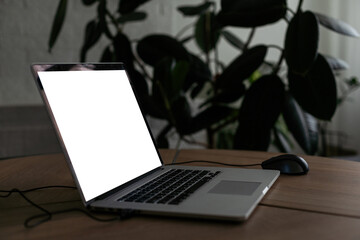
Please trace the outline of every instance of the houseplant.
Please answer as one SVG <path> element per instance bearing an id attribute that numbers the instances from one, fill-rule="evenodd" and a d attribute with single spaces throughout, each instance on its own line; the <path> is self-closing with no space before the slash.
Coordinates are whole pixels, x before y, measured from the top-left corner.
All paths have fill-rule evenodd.
<path id="1" fill-rule="evenodd" d="M 216 137 L 223 136 L 224 130 L 231 126 L 230 131 L 232 138 L 231 147 L 237 149 L 266 150 L 272 141 L 283 151 L 289 151 L 286 144 L 286 136 L 279 126 L 280 118 L 307 154 L 313 154 L 317 151 L 318 141 L 318 119 L 327 121 L 331 119 L 337 107 L 337 90 L 333 68 L 341 68 L 341 61 L 332 57 L 327 57 L 318 52 L 319 34 L 319 27 L 323 26 L 344 35 L 357 37 L 358 33 L 348 24 L 318 13 L 302 10 L 303 0 L 299 0 L 296 11 L 289 8 L 286 0 L 254 0 L 250 1 L 222 0 L 219 12 L 214 2 L 206 1 L 199 5 L 178 7 L 179 14 L 197 19 L 191 35 L 186 37 L 175 37 L 163 34 L 148 35 L 136 42 L 132 41 L 123 30 L 123 26 L 132 21 L 142 21 L 147 17 L 147 12 L 137 11 L 138 7 L 151 0 L 119 0 L 116 11 L 109 11 L 106 0 L 82 0 L 83 4 L 89 6 L 97 5 L 96 17 L 86 25 L 83 45 L 80 51 L 80 61 L 86 61 L 86 53 L 99 42 L 100 36 L 105 36 L 110 44 L 104 49 L 100 61 L 122 61 L 127 65 L 128 71 L 146 113 L 153 117 L 165 120 L 166 124 L 156 138 L 160 147 L 168 147 L 168 133 L 174 130 L 182 141 L 194 142 L 189 136 L 202 130 L 207 130 L 207 147 L 217 147 Z M 284 35 L 284 47 L 264 44 L 253 46 L 252 41 L 257 28 L 283 20 L 289 24 Z M 49 50 L 53 48 L 65 19 L 67 0 L 60 0 L 49 40 Z M 220 37 L 224 39 L 239 51 L 239 55 L 226 67 L 218 57 L 217 51 Z M 244 41 L 228 30 L 228 26 L 251 29 L 248 39 Z M 276 64 L 265 60 L 269 48 L 277 48 L 281 54 Z M 197 56 L 185 47 L 187 41 L 195 41 L 202 54 Z M 262 73 L 260 67 L 267 65 L 271 72 Z M 279 76 L 279 70 L 285 68 L 287 72 L 286 77 Z M 195 100 L 202 101 L 198 105 Z"/>

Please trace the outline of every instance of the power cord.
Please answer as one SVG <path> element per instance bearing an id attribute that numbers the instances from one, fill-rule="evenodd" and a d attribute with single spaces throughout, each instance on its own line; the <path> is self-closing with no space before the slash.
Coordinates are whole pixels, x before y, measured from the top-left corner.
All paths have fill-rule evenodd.
<path id="1" fill-rule="evenodd" d="M 27 218 L 24 222 L 24 226 L 27 228 L 32 228 L 50 220 L 53 215 L 77 211 L 75 212 L 80 212 L 86 215 L 92 219 L 98 221 L 103 222 L 107 222 L 126 219 L 132 216 L 133 211 L 124 211 L 120 212 L 120 215 L 112 218 L 99 218 L 85 210 L 80 208 L 74 208 L 63 210 L 51 212 L 30 200 L 25 194 L 26 193 L 30 192 L 44 189 L 57 188 L 62 188 L 77 189 L 72 186 L 64 186 L 59 185 L 55 186 L 48 186 L 40 187 L 24 190 L 20 190 L 15 188 L 11 190 L 0 190 L 0 193 L 5 193 L 5 195 L 0 195 L 0 198 L 5 198 L 10 197 L 13 193 L 17 193 L 21 196 L 32 206 L 38 209 L 44 213 L 36 215 Z"/>

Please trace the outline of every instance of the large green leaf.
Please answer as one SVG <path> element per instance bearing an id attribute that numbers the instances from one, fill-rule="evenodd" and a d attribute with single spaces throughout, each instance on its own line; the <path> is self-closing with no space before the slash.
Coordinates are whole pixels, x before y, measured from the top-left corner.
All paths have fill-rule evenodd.
<path id="1" fill-rule="evenodd" d="M 319 27 L 317 19 L 315 15 L 312 12 L 309 11 L 305 12 L 298 12 L 292 19 L 289 25 L 286 33 L 285 44 L 285 58 L 290 70 L 294 73 L 303 75 L 307 73 L 315 62 L 318 52 L 319 31 Z"/>
<path id="2" fill-rule="evenodd" d="M 149 1 L 150 0 L 120 0 L 119 3 L 118 12 L 122 14 L 127 14 L 132 12 L 141 5 Z"/>
<path id="3" fill-rule="evenodd" d="M 224 128 L 217 132 L 216 137 L 216 141 L 215 139 L 216 144 L 215 148 L 218 149 L 233 149 L 233 145 L 234 133 L 231 129 Z"/>
<path id="4" fill-rule="evenodd" d="M 169 113 L 171 106 L 169 99 L 168 92 L 166 89 L 168 83 L 169 84 L 167 80 L 170 80 L 171 74 L 171 67 L 174 60 L 165 58 L 157 64 L 154 68 L 153 80 L 151 90 L 151 96 L 143 103 L 146 107 L 148 114 L 156 118 L 169 120 L 168 121 L 173 124 L 173 120 L 169 117 Z"/>
<path id="5" fill-rule="evenodd" d="M 89 6 L 93 4 L 99 0 L 82 0 L 82 3 L 85 5 Z"/>
<path id="6" fill-rule="evenodd" d="M 198 57 L 192 54 L 189 54 L 189 60 L 190 58 L 189 64 L 189 68 L 184 85 L 184 90 L 185 92 L 189 90 L 192 86 L 203 86 L 205 82 L 211 81 L 212 76 L 209 67 Z M 195 91 L 194 94 L 195 95 L 200 92 Z M 201 91 L 202 87 L 200 87 Z"/>
<path id="7" fill-rule="evenodd" d="M 206 12 L 200 16 L 195 26 L 195 38 L 196 42 L 199 47 L 203 52 L 207 53 L 213 49 L 216 45 L 219 39 L 220 34 L 219 30 L 219 26 L 215 18 L 215 17 L 214 13 L 210 12 Z"/>
<path id="8" fill-rule="evenodd" d="M 284 105 L 283 114 L 284 119 L 289 130 L 292 134 L 298 143 L 305 152 L 307 154 L 312 155 L 316 153 L 318 145 L 318 124 L 316 119 L 311 115 L 303 111 L 292 96 L 289 94 L 287 94 Z"/>
<path id="9" fill-rule="evenodd" d="M 87 25 L 85 31 L 84 41 L 82 47 L 80 55 L 80 58 L 82 62 L 86 61 L 86 55 L 88 51 L 91 47 L 95 45 L 100 38 L 102 33 L 102 30 L 100 22 L 96 20 L 91 20 Z"/>
<path id="10" fill-rule="evenodd" d="M 286 1 L 282 0 L 244 0 L 240 1 L 236 0 L 221 0 L 221 10 L 228 12 L 234 12 L 239 11 L 239 12 L 247 10 L 262 9 L 268 8 L 281 5 L 286 6 Z"/>
<path id="11" fill-rule="evenodd" d="M 201 14 L 207 10 L 212 4 L 211 2 L 205 2 L 199 5 L 193 6 L 182 6 L 178 7 L 178 10 L 185 16 L 193 16 Z"/>
<path id="12" fill-rule="evenodd" d="M 170 108 L 170 104 L 169 97 L 173 97 L 168 92 L 172 92 L 171 85 L 171 70 L 173 63 L 173 59 L 171 58 L 164 58 L 155 65 L 153 75 L 152 92 L 152 96 L 154 100 L 164 106 L 167 105 L 167 108 Z M 178 96 L 174 96 L 175 99 Z"/>
<path id="13" fill-rule="evenodd" d="M 359 37 L 359 34 L 356 29 L 353 28 L 353 27 L 346 23 L 337 19 L 318 13 L 315 13 L 314 11 L 314 13 L 318 19 L 320 24 L 325 27 L 331 30 L 344 35 L 355 37 Z"/>
<path id="14" fill-rule="evenodd" d="M 229 31 L 223 30 L 222 29 L 221 33 L 224 38 L 234 47 L 240 50 L 243 50 L 245 45 L 243 41 L 241 40 L 235 35 Z"/>
<path id="15" fill-rule="evenodd" d="M 221 89 L 227 89 L 231 88 L 235 85 L 239 85 L 236 82 L 240 81 L 241 82 L 250 76 L 254 71 L 258 69 L 263 62 L 267 52 L 267 47 L 263 45 L 259 45 L 252 48 L 246 51 L 234 60 L 230 64 L 223 72 L 219 77 L 216 82 L 217 86 Z"/>
<path id="16" fill-rule="evenodd" d="M 154 71 L 154 84 L 159 85 L 159 88 L 155 88 L 155 90 L 160 92 L 154 93 L 154 94 L 161 97 L 163 101 L 167 100 L 170 104 L 177 99 L 183 94 L 183 88 L 187 74 L 189 66 L 188 62 L 184 61 L 177 61 L 171 58 L 164 58 L 155 66 Z"/>
<path id="17" fill-rule="evenodd" d="M 137 51 L 142 60 L 149 65 L 154 66 L 161 60 L 167 57 L 172 57 L 178 60 L 188 60 L 189 57 L 187 51 L 180 42 L 173 38 L 166 35 L 156 34 L 154 35 L 150 35 L 145 37 L 138 42 L 137 47 Z"/>
<path id="18" fill-rule="evenodd" d="M 327 56 L 324 56 L 329 64 L 331 68 L 332 69 L 336 71 L 340 70 L 344 70 L 349 69 L 349 67 L 348 63 L 341 59 L 326 55 Z"/>
<path id="19" fill-rule="evenodd" d="M 101 62 L 112 62 L 116 61 L 115 55 L 110 46 L 107 46 L 104 50 L 101 56 L 100 61 Z"/>
<path id="20" fill-rule="evenodd" d="M 115 36 L 113 40 L 113 44 L 115 56 L 115 61 L 124 62 L 128 69 L 132 69 L 134 68 L 134 64 L 133 62 L 134 56 L 132 51 L 132 47 L 130 41 L 126 35 L 120 32 Z"/>
<path id="21" fill-rule="evenodd" d="M 281 80 L 277 75 L 265 75 L 253 83 L 246 93 L 239 112 L 238 129 L 237 129 L 234 141 L 234 148 L 238 149 L 259 150 L 267 150 L 270 143 L 271 130 L 273 127 L 280 114 L 284 97 L 284 85 Z"/>
<path id="22" fill-rule="evenodd" d="M 141 102 L 142 104 L 143 110 L 144 108 L 145 113 L 155 118 L 167 120 L 169 120 L 168 117 L 168 113 L 164 104 L 164 102 L 160 101 L 154 95 L 146 98 Z M 153 89 L 159 87 L 157 86 L 156 85 L 152 87 L 153 93 L 155 90 Z"/>
<path id="23" fill-rule="evenodd" d="M 125 23 L 133 21 L 137 21 L 144 20 L 147 16 L 146 12 L 133 12 L 120 16 L 117 20 L 117 22 L 122 24 Z"/>
<path id="24" fill-rule="evenodd" d="M 172 102 L 171 107 L 172 116 L 174 117 L 175 127 L 180 135 L 184 135 L 187 134 L 189 126 L 191 125 L 191 111 L 190 106 L 185 96 L 179 96 L 177 99 Z"/>
<path id="25" fill-rule="evenodd" d="M 335 112 L 336 108 L 337 98 L 336 84 L 334 75 L 328 63 L 324 57 L 320 53 L 308 74 L 304 76 L 295 74 L 290 71 L 288 76 L 289 82 L 289 88 L 291 93 L 302 108 L 302 109 L 316 117 L 320 119 L 330 120 Z"/>
<path id="26" fill-rule="evenodd" d="M 180 93 L 182 93 L 184 86 L 188 73 L 189 67 L 189 63 L 186 61 L 177 61 L 173 67 L 171 73 L 171 77 L 172 85 L 171 84 L 172 93 L 170 93 L 174 96 L 178 95 Z"/>
<path id="27" fill-rule="evenodd" d="M 234 102 L 238 100 L 244 95 L 245 91 L 245 86 L 242 82 L 238 82 L 237 84 L 233 86 L 233 88 L 224 89 L 220 90 L 218 94 L 216 94 L 212 100 L 213 102 L 222 103 L 230 103 Z"/>
<path id="28" fill-rule="evenodd" d="M 204 129 L 211 127 L 214 124 L 218 123 L 231 115 L 234 111 L 235 110 L 226 106 L 225 106 L 214 105 L 204 110 L 195 116 L 191 121 L 187 128 L 183 133 L 184 134 L 192 134 Z"/>
<path id="29" fill-rule="evenodd" d="M 55 17 L 53 22 L 49 40 L 48 44 L 49 52 L 51 51 L 56 41 L 64 22 L 67 8 L 67 0 L 60 0 L 57 9 Z"/>
<path id="30" fill-rule="evenodd" d="M 221 89 L 212 97 L 209 99 L 204 103 L 201 105 L 203 106 L 210 103 L 230 103 L 234 102 L 238 100 L 244 95 L 245 91 L 245 86 L 242 81 L 237 81 L 236 83 L 235 81 L 231 88 L 227 88 Z"/>
<path id="31" fill-rule="evenodd" d="M 168 58 L 164 58 L 154 67 L 154 79 L 152 89 L 152 98 L 155 104 L 149 112 L 151 114 L 165 113 L 166 118 L 170 123 L 171 125 L 175 127 L 180 135 L 183 135 L 190 123 L 191 115 L 190 107 L 187 100 L 182 91 L 185 78 L 187 74 L 188 64 L 187 62 L 181 61 L 176 62 L 174 59 Z"/>
<path id="32" fill-rule="evenodd" d="M 106 17 L 107 15 L 107 1 L 105 0 L 98 0 L 99 2 L 97 9 L 98 14 L 100 31 L 104 33 L 109 39 L 113 39 L 113 37 L 108 25 Z"/>
<path id="33" fill-rule="evenodd" d="M 279 20 L 285 16 L 287 8 L 286 0 L 225 0 L 221 0 L 221 10 L 217 16 L 218 20 L 222 25 L 227 26 L 250 27 L 256 27 L 265 25 L 273 23 Z"/>

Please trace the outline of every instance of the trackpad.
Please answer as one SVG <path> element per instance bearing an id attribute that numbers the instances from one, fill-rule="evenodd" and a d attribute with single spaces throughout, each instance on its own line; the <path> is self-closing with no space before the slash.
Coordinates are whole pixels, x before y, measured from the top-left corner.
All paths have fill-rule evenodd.
<path id="1" fill-rule="evenodd" d="M 209 193 L 221 194 L 240 195 L 248 195 L 246 196 L 252 195 L 255 191 L 260 185 L 262 183 L 258 182 L 254 182 L 238 181 L 231 181 L 223 180 L 210 190 Z"/>

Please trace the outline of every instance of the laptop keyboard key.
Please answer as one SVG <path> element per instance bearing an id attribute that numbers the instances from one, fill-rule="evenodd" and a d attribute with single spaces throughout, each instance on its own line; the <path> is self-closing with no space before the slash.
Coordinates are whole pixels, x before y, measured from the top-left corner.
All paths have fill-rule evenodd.
<path id="1" fill-rule="evenodd" d="M 214 177 L 220 173 L 219 171 L 215 172 L 194 170 L 173 169 L 152 180 L 148 183 L 138 188 L 122 197 L 118 201 L 145 203 L 168 204 L 175 205 L 179 204 L 187 198 L 198 189 Z"/>

